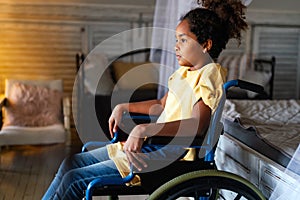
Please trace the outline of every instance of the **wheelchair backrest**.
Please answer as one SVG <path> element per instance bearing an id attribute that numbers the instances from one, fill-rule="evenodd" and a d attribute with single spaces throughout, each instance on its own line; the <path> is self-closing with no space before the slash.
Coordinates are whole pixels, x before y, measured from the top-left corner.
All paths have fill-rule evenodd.
<path id="1" fill-rule="evenodd" d="M 224 106 L 226 99 L 226 94 L 227 90 L 231 87 L 239 87 L 239 88 L 247 90 L 261 94 L 265 93 L 264 89 L 261 85 L 237 79 L 235 80 L 231 80 L 225 83 L 223 87 L 223 93 L 220 101 L 218 106 L 216 110 L 213 114 L 211 118 L 210 125 L 206 135 L 206 137 L 203 143 L 203 145 L 206 150 L 205 159 L 203 160 L 208 161 L 213 161 L 214 159 L 214 152 L 213 150 L 218 141 L 219 137 L 223 130 L 223 125 L 221 121 L 222 114 Z"/>
<path id="2" fill-rule="evenodd" d="M 214 113 L 212 114 L 209 127 L 204 141 L 203 143 L 203 147 L 204 147 L 206 151 L 205 156 L 205 161 L 213 161 L 214 159 L 214 150 L 213 152 L 214 147 L 217 143 L 221 133 L 222 133 L 223 129 L 223 125 L 221 121 L 222 114 L 226 98 L 226 92 L 224 88 L 223 89 L 223 93 L 218 106 Z"/>

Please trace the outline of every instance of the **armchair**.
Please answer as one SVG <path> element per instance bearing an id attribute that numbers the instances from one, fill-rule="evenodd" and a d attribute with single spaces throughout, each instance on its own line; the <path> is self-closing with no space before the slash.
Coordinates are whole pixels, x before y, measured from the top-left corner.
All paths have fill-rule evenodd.
<path id="1" fill-rule="evenodd" d="M 23 145 L 28 144 L 32 145 L 37 144 L 68 143 L 70 139 L 70 99 L 63 96 L 63 84 L 62 80 L 31 80 L 5 79 L 5 94 L 0 96 L 0 115 L 2 130 L 0 130 L 0 146 L 19 145 Z"/>

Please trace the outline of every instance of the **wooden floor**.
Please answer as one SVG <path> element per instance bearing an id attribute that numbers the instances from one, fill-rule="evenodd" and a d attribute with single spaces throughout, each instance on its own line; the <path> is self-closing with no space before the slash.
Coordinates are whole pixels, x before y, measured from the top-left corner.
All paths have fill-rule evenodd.
<path id="1" fill-rule="evenodd" d="M 65 144 L 58 144 L 48 145 L 32 146 L 28 145 L 24 146 L 12 146 L 8 148 L 2 148 L 0 155 L 0 200 L 39 200 L 47 189 L 64 157 L 70 154 L 80 151 L 81 143 L 73 132 L 72 137 L 72 141 L 70 146 L 66 146 Z"/>
<path id="2" fill-rule="evenodd" d="M 75 153 L 80 152 L 82 144 L 74 131 L 72 134 L 71 146 L 66 146 L 65 144 L 61 144 L 33 146 L 28 145 L 22 146 L 12 146 L 8 148 L 2 148 L 0 155 L 0 200 L 40 200 L 47 189 L 55 174 L 62 160 L 68 155 Z M 148 196 L 141 195 L 139 196 L 126 196 L 120 197 L 120 200 L 145 200 Z M 107 199 L 107 197 L 94 197 L 93 200 L 102 200 Z"/>

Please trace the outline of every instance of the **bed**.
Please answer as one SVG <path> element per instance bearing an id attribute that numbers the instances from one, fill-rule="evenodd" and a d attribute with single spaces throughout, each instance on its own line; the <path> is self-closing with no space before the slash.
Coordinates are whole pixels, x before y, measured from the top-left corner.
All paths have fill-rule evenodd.
<path id="1" fill-rule="evenodd" d="M 267 198 L 274 199 L 278 199 L 282 195 L 281 199 L 289 200 L 290 199 L 298 199 L 294 196 L 300 193 L 299 182 L 300 184 L 300 158 L 299 154 L 300 134 L 300 100 L 244 100 L 228 99 L 225 104 L 223 115 L 224 133 L 220 138 L 216 152 L 216 162 L 219 169 L 230 171 L 240 175 L 248 179 L 260 189 Z"/>

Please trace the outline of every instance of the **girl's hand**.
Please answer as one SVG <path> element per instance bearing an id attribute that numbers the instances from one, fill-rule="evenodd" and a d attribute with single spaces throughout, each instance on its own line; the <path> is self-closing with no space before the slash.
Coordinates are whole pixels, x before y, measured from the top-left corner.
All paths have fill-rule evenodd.
<path id="1" fill-rule="evenodd" d="M 125 111 L 125 110 L 122 105 L 117 105 L 113 110 L 111 115 L 109 119 L 109 129 L 111 137 L 114 137 L 114 133 L 117 131 L 118 127 L 119 126 L 121 125 L 123 112 Z"/>
<path id="2" fill-rule="evenodd" d="M 141 149 L 144 142 L 144 137 L 142 137 L 143 127 L 143 125 L 137 125 L 131 132 L 124 145 L 123 149 L 126 154 L 128 160 L 130 164 L 131 164 L 137 169 L 140 171 L 144 168 L 148 167 L 147 166 L 147 164 L 144 160 L 148 157 L 143 153 L 142 153 Z"/>

